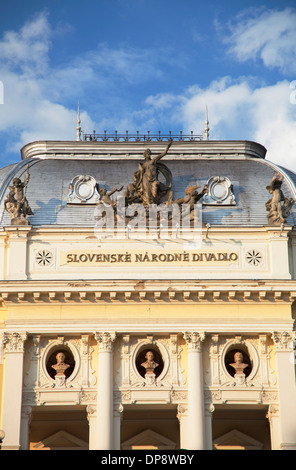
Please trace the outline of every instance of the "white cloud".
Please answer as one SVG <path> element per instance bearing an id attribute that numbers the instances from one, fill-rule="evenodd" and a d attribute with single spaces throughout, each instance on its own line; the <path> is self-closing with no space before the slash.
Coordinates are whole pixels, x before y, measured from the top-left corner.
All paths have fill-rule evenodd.
<path id="1" fill-rule="evenodd" d="M 8 67 L 12 70 L 20 71 L 24 74 L 35 75 L 43 74 L 47 71 L 48 65 L 48 53 L 50 45 L 51 30 L 45 13 L 38 15 L 31 21 L 24 25 L 19 32 L 11 31 L 5 32 L 3 38 L 0 42 L 0 64 L 5 67 Z"/>
<path id="2" fill-rule="evenodd" d="M 240 61 L 255 60 L 260 58 L 265 66 L 267 67 L 280 69 L 283 73 L 291 73 L 296 71 L 296 50 L 295 46 L 296 40 L 296 10 L 291 8 L 287 8 L 281 11 L 269 10 L 259 12 L 255 10 L 255 14 L 251 16 L 249 11 L 238 17 L 235 23 L 230 24 L 230 35 L 223 39 L 229 46 L 229 51 Z"/>
<path id="3" fill-rule="evenodd" d="M 86 111 L 82 115 L 82 128 L 88 133 L 95 129 L 105 129 L 107 125 L 126 128 L 136 127 L 135 119 L 140 117 L 129 104 L 124 92 L 132 94 L 133 87 L 155 80 L 163 79 L 164 64 L 169 67 L 183 67 L 174 50 L 159 49 L 157 55 L 150 49 L 144 50 L 124 45 L 112 48 L 106 44 L 100 44 L 95 48 L 73 58 L 67 63 L 57 66 L 52 65 L 50 53 L 56 32 L 51 27 L 46 13 L 42 12 L 22 27 L 18 32 L 7 31 L 0 40 L 0 77 L 4 90 L 4 102 L 0 109 L 0 133 L 9 133 L 14 138 L 9 140 L 6 150 L 11 151 L 18 149 L 30 140 L 53 139 L 76 139 L 76 108 L 79 100 L 82 108 L 88 105 L 93 108 L 95 102 L 104 109 L 104 115 L 99 116 L 96 124 Z"/>
<path id="4" fill-rule="evenodd" d="M 210 139 L 255 140 L 266 146 L 268 159 L 296 171 L 295 155 L 296 151 L 295 135 L 296 117 L 296 105 L 291 103 L 289 98 L 292 91 L 288 82 L 284 80 L 269 86 L 260 83 L 253 77 L 241 77 L 236 80 L 228 76 L 212 81 L 206 88 L 195 85 L 179 94 L 163 93 L 148 96 L 143 106 L 134 103 L 133 99 L 124 101 L 124 90 L 133 90 L 134 84 L 142 83 L 155 77 L 162 77 L 162 63 L 173 65 L 179 60 L 163 50 L 155 60 L 150 50 L 140 52 L 136 49 L 119 47 L 113 50 L 106 45 L 101 45 L 57 69 L 50 63 L 50 48 L 53 33 L 45 14 L 41 14 L 17 32 L 6 33 L 0 41 L 0 78 L 4 86 L 4 103 L 0 107 L 0 133 L 10 136 L 6 151 L 18 151 L 21 146 L 33 140 L 76 140 L 76 112 L 77 102 L 86 99 L 92 102 L 106 99 L 107 106 L 102 106 L 102 114 L 95 123 L 87 112 L 82 113 L 82 127 L 85 132 L 100 131 L 111 128 L 120 132 L 127 130 L 169 129 L 173 123 L 174 128 L 189 132 L 201 133 L 204 128 L 206 104 L 209 111 Z M 243 57 L 249 57 L 256 47 L 252 45 Z M 288 22 L 283 30 L 293 32 L 292 25 Z M 127 88 L 122 88 L 117 84 L 127 82 Z M 238 40 L 241 34 L 234 45 L 246 43 Z M 262 53 L 261 45 L 256 51 Z M 122 98 L 122 106 L 117 105 Z M 113 98 L 110 89 L 114 90 Z"/>
<path id="5" fill-rule="evenodd" d="M 269 86 L 254 86 L 254 80 L 244 77 L 239 80 L 234 80 L 229 77 L 224 77 L 219 80 L 214 81 L 206 88 L 192 87 L 174 100 L 172 96 L 162 95 L 151 97 L 146 101 L 152 105 L 151 114 L 156 113 L 165 105 L 167 115 L 173 115 L 180 127 L 188 131 L 193 130 L 198 134 L 205 128 L 205 107 L 208 105 L 210 126 L 210 140 L 253 140 L 262 144 L 267 148 L 267 159 L 296 172 L 296 132 L 296 105 L 291 104 L 290 99 L 291 90 L 289 82 L 285 80 Z M 168 108 L 172 103 L 172 109 Z"/>

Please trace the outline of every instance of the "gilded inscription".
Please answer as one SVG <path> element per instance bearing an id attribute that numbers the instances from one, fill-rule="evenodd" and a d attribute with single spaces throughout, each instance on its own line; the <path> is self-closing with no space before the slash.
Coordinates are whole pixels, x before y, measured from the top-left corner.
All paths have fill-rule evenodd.
<path id="1" fill-rule="evenodd" d="M 188 265 L 205 265 L 238 264 L 239 260 L 238 252 L 226 251 L 196 251 L 164 252 L 142 251 L 144 252 L 128 251 L 122 252 L 108 251 L 100 252 L 92 251 L 86 252 L 78 250 L 69 252 L 61 252 L 60 260 L 60 264 L 73 266 L 77 265 L 84 266 L 112 265 L 147 264 L 167 264 Z"/>

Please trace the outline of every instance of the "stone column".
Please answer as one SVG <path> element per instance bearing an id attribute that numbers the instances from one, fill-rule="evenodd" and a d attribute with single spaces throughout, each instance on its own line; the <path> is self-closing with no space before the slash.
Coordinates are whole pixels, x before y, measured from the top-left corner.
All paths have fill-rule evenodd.
<path id="1" fill-rule="evenodd" d="M 21 445 L 20 441 L 21 427 L 22 392 L 23 384 L 23 370 L 24 344 L 27 338 L 27 333 L 4 333 L 4 342 L 6 346 L 5 372 L 3 398 L 3 405 L 2 428 L 5 433 L 5 438 L 2 445 L 2 450 L 19 450 Z"/>
<path id="2" fill-rule="evenodd" d="M 114 405 L 114 438 L 113 449 L 116 450 L 121 450 L 121 425 L 123 414 L 123 405 L 120 403 Z"/>
<path id="3" fill-rule="evenodd" d="M 296 412 L 296 395 L 295 372 L 295 354 L 293 354 L 293 347 L 295 344 L 295 333 L 291 332 L 273 332 L 273 338 L 276 349 L 276 371 L 278 388 L 279 406 L 281 442 L 280 447 L 283 450 L 296 450 L 296 430 L 295 426 Z"/>
<path id="4" fill-rule="evenodd" d="M 88 422 L 89 424 L 89 450 L 96 450 L 97 448 L 97 441 L 98 443 L 97 436 L 97 411 L 96 407 L 92 405 L 88 405 L 86 409 Z"/>
<path id="5" fill-rule="evenodd" d="M 113 450 L 113 344 L 116 337 L 115 333 L 109 333 L 104 332 L 94 334 L 99 345 L 98 374 L 97 408 L 97 444 L 96 449 L 101 450 Z"/>
<path id="6" fill-rule="evenodd" d="M 212 426 L 213 415 L 214 409 L 215 411 L 215 407 L 212 403 L 208 406 L 206 406 L 205 411 L 205 448 L 208 450 L 213 450 Z"/>
<path id="7" fill-rule="evenodd" d="M 188 442 L 186 448 L 190 450 L 202 450 L 206 448 L 204 412 L 204 387 L 203 380 L 202 357 L 202 342 L 205 337 L 204 333 L 191 332 L 183 334 L 188 346 L 188 428 Z"/>
<path id="8" fill-rule="evenodd" d="M 279 409 L 277 405 L 269 405 L 267 416 L 270 425 L 271 445 L 271 449 L 274 450 L 281 450 L 281 437 L 280 422 Z"/>
<path id="9" fill-rule="evenodd" d="M 180 433 L 180 449 L 187 449 L 188 441 L 189 437 L 188 420 L 188 407 L 183 404 L 179 404 L 177 407 L 177 417 L 179 421 Z"/>
<path id="10" fill-rule="evenodd" d="M 21 434 L 20 438 L 21 450 L 29 450 L 29 433 L 32 414 L 32 408 L 29 406 L 25 406 L 22 408 L 21 419 Z"/>

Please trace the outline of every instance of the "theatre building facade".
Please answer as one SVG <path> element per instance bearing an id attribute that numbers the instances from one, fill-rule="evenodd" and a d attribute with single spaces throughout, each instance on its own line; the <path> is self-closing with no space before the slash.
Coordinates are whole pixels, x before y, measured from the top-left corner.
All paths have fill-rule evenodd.
<path id="1" fill-rule="evenodd" d="M 195 136 L 110 136 L 106 135 L 79 136 L 78 141 L 39 141 L 22 147 L 20 161 L 0 170 L 0 428 L 3 434 L 2 450 L 191 449 L 296 450 L 295 321 L 296 278 L 296 174 L 269 161 L 263 145 L 248 141 L 219 141 L 199 139 Z"/>

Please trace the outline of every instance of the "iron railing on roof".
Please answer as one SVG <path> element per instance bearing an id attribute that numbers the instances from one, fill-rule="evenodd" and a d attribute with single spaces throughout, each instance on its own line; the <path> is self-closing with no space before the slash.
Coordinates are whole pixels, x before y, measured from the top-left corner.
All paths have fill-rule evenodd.
<path id="1" fill-rule="evenodd" d="M 105 130 L 103 134 L 97 134 L 95 131 L 91 134 L 87 134 L 83 133 L 83 140 L 86 141 L 118 142 L 120 141 L 124 142 L 128 142 L 132 141 L 137 142 L 150 142 L 154 141 L 159 142 L 174 140 L 172 141 L 198 141 L 203 140 L 203 135 L 193 134 L 193 130 L 188 134 L 184 134 L 181 130 L 179 134 L 173 134 L 170 130 L 168 134 L 162 135 L 160 131 L 156 134 L 152 134 L 149 130 L 146 134 L 140 134 L 138 130 L 135 134 L 130 134 L 127 130 L 125 134 L 118 133 L 116 130 L 113 134 L 108 134 Z"/>

